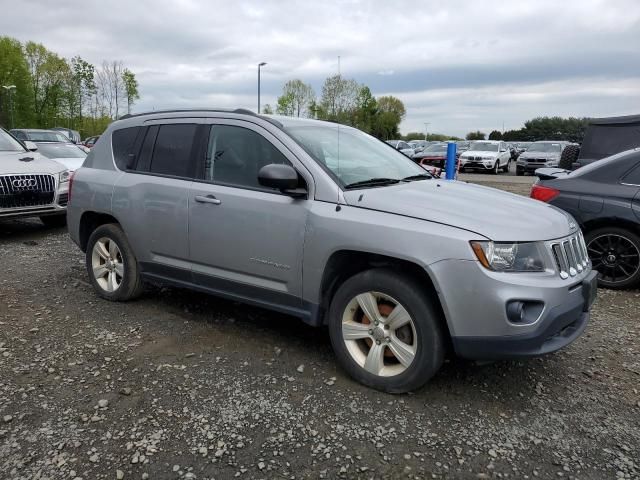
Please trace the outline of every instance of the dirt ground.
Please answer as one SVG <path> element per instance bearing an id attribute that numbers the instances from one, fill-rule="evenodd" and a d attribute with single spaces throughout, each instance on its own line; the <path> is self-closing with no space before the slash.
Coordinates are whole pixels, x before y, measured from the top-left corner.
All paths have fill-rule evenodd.
<path id="1" fill-rule="evenodd" d="M 138 301 L 120 305 L 100 300 L 87 283 L 82 254 L 62 229 L 47 229 L 36 221 L 0 222 L 0 479 L 121 479 L 334 478 L 589 479 L 640 478 L 640 291 L 600 291 L 587 332 L 566 350 L 538 359 L 480 365 L 451 359 L 429 384 L 413 394 L 393 396 L 367 389 L 348 378 L 335 364 L 326 330 L 311 328 L 293 318 L 197 293 L 154 286 Z M 512 183 L 505 175 L 492 184 L 525 195 L 531 183 Z"/>

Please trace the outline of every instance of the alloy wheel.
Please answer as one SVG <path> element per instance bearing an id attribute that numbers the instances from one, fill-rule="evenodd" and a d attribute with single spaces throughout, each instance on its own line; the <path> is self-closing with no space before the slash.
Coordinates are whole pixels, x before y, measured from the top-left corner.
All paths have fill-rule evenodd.
<path id="1" fill-rule="evenodd" d="M 107 237 L 101 237 L 94 245 L 92 252 L 92 268 L 94 277 L 100 288 L 107 292 L 114 292 L 121 286 L 124 275 L 124 265 L 121 251 L 116 242 Z"/>
<path id="2" fill-rule="evenodd" d="M 388 377 L 401 374 L 408 368 L 414 360 L 418 349 L 415 323 L 405 307 L 392 297 L 380 292 L 369 291 L 356 296 L 347 304 L 342 317 L 342 336 L 348 351 L 352 358 L 361 368 L 374 375 Z"/>
<path id="3" fill-rule="evenodd" d="M 602 280 L 612 284 L 616 284 L 624 282 L 635 275 L 640 268 L 640 251 L 636 245 L 629 239 L 619 234 L 603 234 L 592 239 L 587 246 L 589 255 L 592 261 L 593 268 L 599 271 Z"/>

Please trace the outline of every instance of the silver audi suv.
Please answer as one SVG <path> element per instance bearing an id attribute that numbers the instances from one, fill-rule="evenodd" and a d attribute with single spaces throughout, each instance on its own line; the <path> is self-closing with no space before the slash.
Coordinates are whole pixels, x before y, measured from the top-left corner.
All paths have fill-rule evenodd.
<path id="1" fill-rule="evenodd" d="M 73 178 L 68 215 L 69 234 L 85 253 L 88 276 L 99 296 L 119 302 L 141 295 L 145 281 L 198 290 L 293 315 L 314 326 L 327 326 L 339 364 L 360 383 L 389 392 L 402 392 L 420 387 L 438 371 L 447 353 L 477 360 L 538 356 L 558 350 L 578 338 L 587 326 L 590 307 L 596 295 L 596 273 L 591 269 L 582 234 L 571 216 L 542 202 L 475 185 L 436 179 L 394 148 L 358 130 L 348 127 L 314 120 L 261 116 L 245 110 L 165 111 L 129 116 L 111 124 Z"/>
<path id="2" fill-rule="evenodd" d="M 0 220 L 23 217 L 39 217 L 44 224 L 50 226 L 63 226 L 66 221 L 66 208 L 68 196 L 69 172 L 65 166 L 26 148 L 24 144 L 34 150 L 38 150 L 36 146 L 30 142 L 21 143 L 4 130 L 0 128 Z"/>

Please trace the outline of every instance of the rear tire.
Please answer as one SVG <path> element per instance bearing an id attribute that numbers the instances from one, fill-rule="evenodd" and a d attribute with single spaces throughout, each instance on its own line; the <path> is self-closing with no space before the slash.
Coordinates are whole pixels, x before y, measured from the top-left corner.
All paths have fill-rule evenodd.
<path id="1" fill-rule="evenodd" d="M 585 236 L 588 253 L 594 269 L 599 271 L 598 285 L 604 287 L 612 289 L 625 289 L 640 284 L 640 236 L 631 231 L 622 228 L 612 227 L 605 227 L 588 232 Z"/>
<path id="2" fill-rule="evenodd" d="M 524 170 L 520 168 L 516 167 L 516 176 L 524 176 L 525 174 Z"/>
<path id="3" fill-rule="evenodd" d="M 508 159 L 506 164 L 504 168 L 503 166 L 503 170 L 505 173 L 509 173 L 510 169 L 510 167 L 511 159 Z"/>
<path id="4" fill-rule="evenodd" d="M 567 170 L 571 170 L 573 163 L 577 161 L 579 156 L 580 150 L 580 146 L 576 145 L 569 145 L 562 151 L 560 160 L 558 166 L 563 169 Z"/>
<path id="5" fill-rule="evenodd" d="M 57 214 L 59 215 L 55 215 L 43 216 L 39 217 L 41 221 L 46 227 L 55 228 L 61 228 L 66 226 L 67 222 L 66 216 L 65 214 L 61 215 Z"/>
<path id="6" fill-rule="evenodd" d="M 390 393 L 402 393 L 413 390 L 425 384 L 439 369 L 443 363 L 445 350 L 440 314 L 422 288 L 412 279 L 389 269 L 373 269 L 355 275 L 342 284 L 332 299 L 329 311 L 329 328 L 332 345 L 339 363 L 352 378 L 369 387 Z M 368 317 L 378 318 L 372 323 Z"/>
<path id="7" fill-rule="evenodd" d="M 103 298 L 112 301 L 126 301 L 136 298 L 143 292 L 144 286 L 140 273 L 137 260 L 123 231 L 118 224 L 106 224 L 98 227 L 91 235 L 87 243 L 86 256 L 86 267 L 89 278 L 97 294 Z"/>

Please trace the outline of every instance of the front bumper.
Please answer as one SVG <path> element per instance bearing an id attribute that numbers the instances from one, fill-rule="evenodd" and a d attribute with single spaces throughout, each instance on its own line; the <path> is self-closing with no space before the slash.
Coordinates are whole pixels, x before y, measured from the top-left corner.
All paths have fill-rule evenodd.
<path id="1" fill-rule="evenodd" d="M 540 168 L 552 168 L 558 166 L 558 162 L 546 163 L 548 162 L 524 162 L 518 161 L 516 164 L 516 169 L 530 173 L 531 173 Z"/>
<path id="2" fill-rule="evenodd" d="M 11 208 L 0 208 L 0 220 L 5 219 L 9 219 L 35 217 L 53 215 L 61 215 L 66 214 L 68 198 L 68 183 L 64 183 L 58 186 L 52 203 L 46 205 Z"/>
<path id="3" fill-rule="evenodd" d="M 493 160 L 485 164 L 484 161 L 465 161 L 460 163 L 460 168 L 473 169 L 477 169 L 492 170 L 495 164 L 495 160 Z"/>
<path id="4" fill-rule="evenodd" d="M 591 270 L 571 279 L 563 280 L 559 276 L 550 274 L 526 275 L 490 272 L 475 261 L 446 260 L 432 266 L 455 352 L 460 357 L 477 360 L 488 360 L 539 356 L 556 351 L 570 344 L 582 334 L 589 322 L 589 310 L 594 299 L 597 286 L 597 272 Z M 506 305 L 513 300 L 542 303 L 542 309 L 534 322 L 514 323 L 508 319 Z"/>

